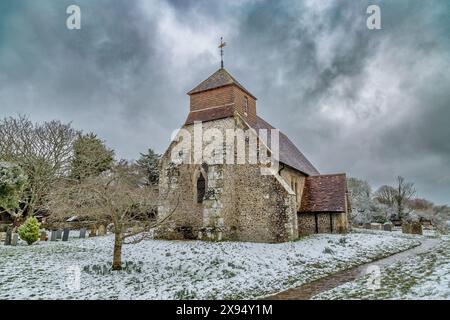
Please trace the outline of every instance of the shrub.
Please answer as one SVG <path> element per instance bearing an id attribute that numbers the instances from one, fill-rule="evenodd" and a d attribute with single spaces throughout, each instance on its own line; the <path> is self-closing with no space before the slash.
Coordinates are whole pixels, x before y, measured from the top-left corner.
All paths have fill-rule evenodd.
<path id="1" fill-rule="evenodd" d="M 37 241 L 39 237 L 39 225 L 40 225 L 38 221 L 35 217 L 30 217 L 18 228 L 18 232 L 21 239 L 27 242 L 28 245 L 30 245 Z"/>

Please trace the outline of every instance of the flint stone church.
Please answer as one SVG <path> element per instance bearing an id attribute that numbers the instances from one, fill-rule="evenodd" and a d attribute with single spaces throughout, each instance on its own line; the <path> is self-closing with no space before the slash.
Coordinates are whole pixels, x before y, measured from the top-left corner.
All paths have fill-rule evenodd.
<path id="1" fill-rule="evenodd" d="M 279 165 L 273 175 L 261 174 L 261 164 L 219 164 L 196 163 L 191 161 L 181 162 L 174 161 L 173 152 L 183 138 L 176 136 L 163 156 L 161 162 L 159 187 L 161 200 L 158 216 L 163 219 L 167 217 L 165 222 L 156 232 L 156 238 L 172 239 L 232 240 L 258 242 L 282 242 L 294 240 L 300 236 L 318 233 L 343 233 L 347 231 L 349 206 L 345 174 L 321 175 L 318 171 L 286 135 L 280 132 L 278 148 L 279 152 Z M 214 128 L 220 130 L 224 137 L 226 129 L 240 129 L 256 134 L 261 129 L 275 129 L 270 124 L 257 115 L 256 98 L 222 67 L 189 92 L 190 100 L 190 110 L 182 129 L 192 133 L 195 125 L 201 124 L 203 130 Z M 181 155 L 192 160 L 193 153 Z"/>

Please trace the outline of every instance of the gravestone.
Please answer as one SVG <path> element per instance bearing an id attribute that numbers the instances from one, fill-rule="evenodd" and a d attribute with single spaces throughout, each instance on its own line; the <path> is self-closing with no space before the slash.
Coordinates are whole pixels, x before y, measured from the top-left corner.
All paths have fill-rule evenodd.
<path id="1" fill-rule="evenodd" d="M 51 236 L 50 241 L 56 241 L 57 239 L 57 231 L 53 230 L 51 232 Z"/>
<path id="2" fill-rule="evenodd" d="M 106 233 L 106 229 L 104 225 L 102 224 L 101 224 L 98 229 L 98 235 L 100 236 L 104 236 Z"/>
<path id="3" fill-rule="evenodd" d="M 41 230 L 40 237 L 40 241 L 47 241 L 48 239 L 47 233 L 44 229 L 42 232 Z"/>
<path id="4" fill-rule="evenodd" d="M 62 230 L 60 229 L 58 229 L 56 233 L 56 237 L 57 239 L 61 239 L 62 237 Z"/>
<path id="5" fill-rule="evenodd" d="M 382 225 L 379 223 L 371 223 L 371 229 L 374 230 L 382 230 Z"/>
<path id="6" fill-rule="evenodd" d="M 90 230 L 89 237 L 96 237 L 97 235 L 97 227 L 94 225 L 93 225 Z"/>
<path id="7" fill-rule="evenodd" d="M 11 245 L 12 231 L 13 230 L 9 227 L 8 226 L 6 233 L 6 235 L 4 245 Z"/>
<path id="8" fill-rule="evenodd" d="M 17 233 L 13 233 L 12 235 L 12 239 L 11 244 L 13 246 L 17 246 L 18 240 L 18 235 Z"/>
<path id="9" fill-rule="evenodd" d="M 64 228 L 62 239 L 62 241 L 68 241 L 70 229 L 68 228 Z"/>
<path id="10" fill-rule="evenodd" d="M 422 224 L 419 222 L 412 222 L 411 225 L 411 234 L 415 234 L 422 235 L 423 233 Z"/>
<path id="11" fill-rule="evenodd" d="M 79 237 L 80 238 L 85 238 L 86 234 L 86 228 L 82 228 L 81 230 L 80 228 Z"/>
<path id="12" fill-rule="evenodd" d="M 391 223 L 387 222 L 388 223 L 384 223 L 383 226 L 383 230 L 386 231 L 392 231 L 392 229 L 393 225 Z"/>

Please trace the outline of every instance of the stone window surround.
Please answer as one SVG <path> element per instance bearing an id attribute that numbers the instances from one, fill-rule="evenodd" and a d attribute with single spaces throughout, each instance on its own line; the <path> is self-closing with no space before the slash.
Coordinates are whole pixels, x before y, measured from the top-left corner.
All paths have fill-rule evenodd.
<path id="1" fill-rule="evenodd" d="M 205 193 L 208 188 L 208 176 L 204 169 L 200 166 L 197 166 L 195 169 L 192 181 L 192 185 L 194 186 L 193 191 L 193 202 L 198 205 L 203 205 L 203 202 L 201 203 L 200 204 L 197 200 L 197 182 L 200 175 L 203 175 L 203 177 L 205 180 Z"/>

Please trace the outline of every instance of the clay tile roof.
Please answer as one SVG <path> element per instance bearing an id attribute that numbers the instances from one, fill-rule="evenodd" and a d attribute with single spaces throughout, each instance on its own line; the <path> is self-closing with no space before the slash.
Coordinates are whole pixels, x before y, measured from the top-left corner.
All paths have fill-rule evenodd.
<path id="1" fill-rule="evenodd" d="M 319 175 L 319 172 L 287 136 L 280 131 L 279 138 L 279 161 L 284 164 L 309 176 Z M 234 116 L 234 110 L 232 105 L 208 109 L 198 111 L 190 112 L 185 122 L 185 125 L 193 124 L 196 121 L 200 121 L 205 122 Z M 258 116 L 256 123 L 250 124 L 255 131 L 259 133 L 258 129 L 265 129 L 269 130 L 275 128 Z M 268 130 L 267 135 L 267 144 L 269 148 L 271 147 L 270 138 L 270 133 Z"/>
<path id="2" fill-rule="evenodd" d="M 346 181 L 346 174 L 336 174 L 334 175 L 327 175 L 311 176 L 306 178 L 303 194 L 302 196 L 300 212 L 345 212 L 345 201 L 347 188 Z"/>
<path id="3" fill-rule="evenodd" d="M 319 172 L 287 136 L 280 131 L 279 138 L 279 158 L 280 162 L 308 175 L 319 175 Z M 268 129 L 266 130 L 274 129 L 274 127 L 258 116 L 256 124 L 252 125 L 254 129 L 258 132 L 259 129 Z M 268 146 L 270 149 L 270 139 L 268 139 Z M 268 138 L 270 138 L 270 132 L 267 132 Z"/>
<path id="4" fill-rule="evenodd" d="M 226 106 L 215 108 L 200 110 L 201 111 L 190 112 L 187 118 L 185 123 L 186 125 L 195 123 L 193 122 L 195 121 L 202 121 L 202 122 L 215 120 L 230 117 L 232 117 L 234 113 L 234 109 L 232 105 L 228 106 Z"/>
<path id="5" fill-rule="evenodd" d="M 235 85 L 255 99 L 257 99 L 234 78 L 224 69 L 222 68 L 218 70 L 208 78 L 195 87 L 195 88 L 188 92 L 188 95 L 196 94 L 197 93 L 214 89 L 230 85 Z"/>

